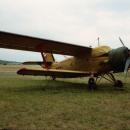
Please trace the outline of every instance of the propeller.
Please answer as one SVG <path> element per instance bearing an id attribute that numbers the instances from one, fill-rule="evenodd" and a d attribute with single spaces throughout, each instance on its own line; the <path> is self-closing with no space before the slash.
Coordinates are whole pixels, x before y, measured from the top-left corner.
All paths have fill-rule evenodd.
<path id="1" fill-rule="evenodd" d="M 127 83 L 128 71 L 130 64 L 130 56 L 129 56 L 126 61 L 124 72 L 125 75 L 124 76 L 125 83 L 126 81 Z"/>
<path id="2" fill-rule="evenodd" d="M 121 38 L 119 36 L 119 39 L 123 46 L 125 47 L 125 45 Z"/>
<path id="3" fill-rule="evenodd" d="M 128 53 L 128 58 L 126 60 L 124 71 L 125 77 L 125 81 L 127 79 L 129 67 L 130 67 L 130 50 L 128 48 L 127 55 Z M 122 40 L 120 39 L 122 41 L 123 47 L 124 45 L 124 44 Z"/>
<path id="4" fill-rule="evenodd" d="M 128 71 L 130 64 L 130 50 L 127 51 L 128 57 L 126 60 L 125 66 L 124 70 L 125 78 L 126 79 L 128 75 Z M 126 47 L 122 39 L 119 37 L 119 39 L 123 46 Z"/>
<path id="5" fill-rule="evenodd" d="M 126 75 L 127 75 L 130 64 L 130 56 L 129 56 L 126 61 L 124 72 Z"/>

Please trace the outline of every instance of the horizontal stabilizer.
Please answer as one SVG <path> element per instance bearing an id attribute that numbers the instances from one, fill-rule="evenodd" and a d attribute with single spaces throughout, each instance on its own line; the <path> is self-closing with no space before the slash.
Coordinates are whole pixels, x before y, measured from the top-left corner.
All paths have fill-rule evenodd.
<path id="1" fill-rule="evenodd" d="M 28 61 L 28 62 L 21 63 L 24 65 L 43 65 L 45 63 L 37 61 L 36 62 L 32 61 Z"/>
<path id="2" fill-rule="evenodd" d="M 30 61 L 22 63 L 24 65 L 44 65 L 46 63 L 39 61 Z M 46 64 L 51 65 L 51 62 L 47 62 Z"/>
<path id="3" fill-rule="evenodd" d="M 71 78 L 82 77 L 86 77 L 90 75 L 89 73 L 84 72 L 80 71 L 82 72 L 78 71 L 74 71 L 62 70 L 51 70 L 53 69 L 49 70 L 44 70 L 46 69 L 42 70 L 37 70 L 22 68 L 24 69 L 20 69 L 17 73 L 17 74 L 22 75 L 27 75 L 42 76 L 50 76 L 54 77 L 52 76 L 59 78 Z"/>

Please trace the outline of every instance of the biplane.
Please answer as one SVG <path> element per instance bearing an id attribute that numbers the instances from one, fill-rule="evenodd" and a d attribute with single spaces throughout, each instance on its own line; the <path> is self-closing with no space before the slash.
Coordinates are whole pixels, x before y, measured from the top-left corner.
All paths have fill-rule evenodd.
<path id="1" fill-rule="evenodd" d="M 123 45 L 122 47 L 116 49 L 112 49 L 108 46 L 101 46 L 94 48 L 77 45 L 62 42 L 39 38 L 28 36 L 17 34 L 6 32 L 0 31 L 0 47 L 3 48 L 22 50 L 29 51 L 37 52 L 41 53 L 41 54 L 43 61 L 31 62 L 26 62 L 23 64 L 27 64 L 40 65 L 42 69 L 31 69 L 23 68 L 17 71 L 17 74 L 24 75 L 45 76 L 51 76 L 53 80 L 57 78 L 70 78 L 85 77 L 89 77 L 88 83 L 88 87 L 91 89 L 95 89 L 97 84 L 96 83 L 103 78 L 111 82 L 115 87 L 119 88 L 123 87 L 123 83 L 121 80 L 117 80 L 114 75 L 114 73 L 124 72 L 127 73 L 130 65 L 130 50 L 126 47 L 121 39 L 120 40 Z M 70 57 L 60 62 L 56 62 L 53 54 L 67 55 L 72 57 Z"/>

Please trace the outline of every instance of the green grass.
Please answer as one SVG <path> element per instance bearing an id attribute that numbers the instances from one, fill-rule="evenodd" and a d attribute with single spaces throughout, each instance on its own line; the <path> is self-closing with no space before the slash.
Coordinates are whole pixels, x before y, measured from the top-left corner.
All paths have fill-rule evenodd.
<path id="1" fill-rule="evenodd" d="M 4 128 L 9 129 L 45 129 L 43 128 L 50 129 L 74 129 L 97 130 L 130 130 L 130 83 L 128 78 L 125 90 L 121 91 L 113 89 L 113 86 L 106 82 L 104 82 L 100 86 L 97 91 L 91 92 L 87 90 L 87 80 L 85 77 L 84 79 L 60 80 L 55 81 L 47 80 L 41 77 L 25 77 L 13 75 L 14 76 L 9 76 L 1 75 L 0 78 L 0 129 Z"/>

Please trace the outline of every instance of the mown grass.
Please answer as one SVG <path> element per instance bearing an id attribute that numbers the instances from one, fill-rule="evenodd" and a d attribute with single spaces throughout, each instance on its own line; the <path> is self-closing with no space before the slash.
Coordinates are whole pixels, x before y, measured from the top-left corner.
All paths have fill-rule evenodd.
<path id="1" fill-rule="evenodd" d="M 1 75 L 0 78 L 0 129 L 4 128 L 9 129 L 74 129 L 97 130 L 130 130 L 130 83 L 128 78 L 125 90 L 122 91 L 116 90 L 108 83 L 104 81 L 100 86 L 97 91 L 91 92 L 87 90 L 86 78 L 82 79 L 62 80 L 53 81 L 49 79 L 45 80 L 46 79 L 41 77 L 15 76 L 17 75 L 9 76 Z"/>

